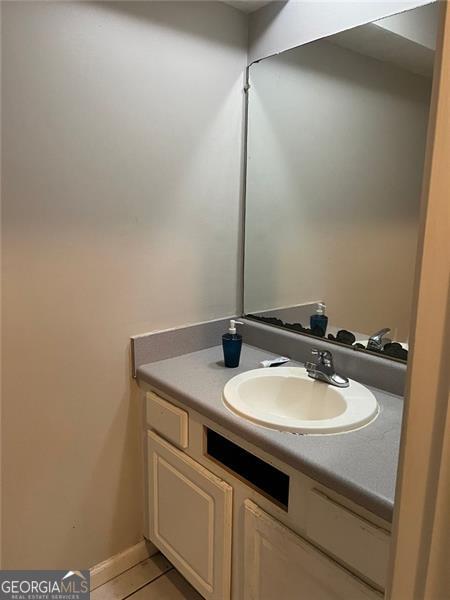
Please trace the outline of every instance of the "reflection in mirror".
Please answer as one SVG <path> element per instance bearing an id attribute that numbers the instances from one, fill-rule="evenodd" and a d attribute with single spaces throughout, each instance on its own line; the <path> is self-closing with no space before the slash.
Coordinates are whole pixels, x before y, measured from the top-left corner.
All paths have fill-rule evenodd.
<path id="1" fill-rule="evenodd" d="M 407 357 L 423 170 L 437 22 L 437 6 L 432 4 L 304 45 L 260 61 L 249 68 L 244 313 L 272 324 L 323 337 L 405 361 Z M 317 303 L 325 303 L 324 311 Z"/>

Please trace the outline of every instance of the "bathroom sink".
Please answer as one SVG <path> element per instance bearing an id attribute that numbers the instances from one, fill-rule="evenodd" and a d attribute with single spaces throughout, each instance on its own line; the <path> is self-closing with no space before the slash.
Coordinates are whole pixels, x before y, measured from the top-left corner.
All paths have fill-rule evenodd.
<path id="1" fill-rule="evenodd" d="M 378 416 L 378 404 L 374 395 L 364 386 L 351 379 L 348 388 L 338 388 L 310 378 L 303 367 L 278 367 L 277 368 L 252 370 L 235 376 L 224 386 L 223 397 L 225 405 L 234 413 L 252 422 L 282 431 L 309 434 L 329 434 L 349 431 L 366 425 Z"/>

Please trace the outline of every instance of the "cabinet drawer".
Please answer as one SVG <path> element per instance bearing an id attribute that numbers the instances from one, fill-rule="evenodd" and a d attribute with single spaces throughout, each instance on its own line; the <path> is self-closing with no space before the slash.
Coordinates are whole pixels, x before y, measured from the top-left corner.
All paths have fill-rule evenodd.
<path id="1" fill-rule="evenodd" d="M 153 392 L 147 392 L 146 397 L 146 405 L 147 424 L 165 438 L 182 448 L 188 448 L 188 412 L 163 399 Z"/>
<path id="2" fill-rule="evenodd" d="M 206 600 L 230 600 L 231 572 L 232 496 L 232 487 L 185 454 L 172 446 L 153 432 L 148 432 L 148 471 L 149 531 L 151 540 Z"/>
<path id="3" fill-rule="evenodd" d="M 359 573 L 384 590 L 385 584 L 390 545 L 390 534 L 384 530 L 376 526 L 330 499 L 317 490 L 312 490 L 309 497 L 306 524 L 306 533 L 309 539 L 353 570 Z"/>

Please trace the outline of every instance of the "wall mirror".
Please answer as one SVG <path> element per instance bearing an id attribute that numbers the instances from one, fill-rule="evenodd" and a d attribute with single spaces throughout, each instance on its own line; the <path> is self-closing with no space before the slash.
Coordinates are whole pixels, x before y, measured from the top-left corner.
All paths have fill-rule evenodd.
<path id="1" fill-rule="evenodd" d="M 416 259 L 421 191 L 432 80 L 435 44 L 439 12 L 437 2 L 297 47 L 254 63 L 248 68 L 247 162 L 244 277 L 244 312 L 247 317 L 303 334 L 319 336 L 393 359 L 406 360 Z M 327 320 L 322 318 L 319 303 L 324 303 Z"/>

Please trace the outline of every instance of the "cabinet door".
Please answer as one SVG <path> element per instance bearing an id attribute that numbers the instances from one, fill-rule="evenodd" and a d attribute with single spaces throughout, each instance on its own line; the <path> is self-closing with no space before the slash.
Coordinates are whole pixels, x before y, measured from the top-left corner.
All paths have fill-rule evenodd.
<path id="1" fill-rule="evenodd" d="M 172 446 L 153 432 L 148 432 L 149 508 L 149 528 L 151 540 L 196 589 L 207 599 L 226 600 L 230 598 L 231 561 L 232 495 L 232 487 L 185 454 Z"/>
<path id="2" fill-rule="evenodd" d="M 245 553 L 244 600 L 380 600 L 383 596 L 363 583 L 292 531 L 263 511 L 251 501 L 245 500 Z"/>

